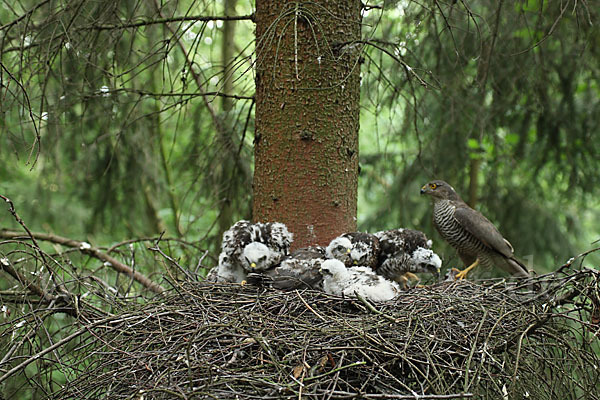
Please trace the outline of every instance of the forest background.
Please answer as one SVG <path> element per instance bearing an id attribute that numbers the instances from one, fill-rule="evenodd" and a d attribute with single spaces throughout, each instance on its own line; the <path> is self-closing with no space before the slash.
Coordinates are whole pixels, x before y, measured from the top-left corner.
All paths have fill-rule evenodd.
<path id="1" fill-rule="evenodd" d="M 447 180 L 473 206 L 485 213 L 514 245 L 516 255 L 533 264 L 539 274 L 557 269 L 573 256 L 599 246 L 600 194 L 600 37 L 598 29 L 599 1 L 413 1 L 353 2 L 362 18 L 359 37 L 340 42 L 319 28 L 327 25 L 323 4 L 342 10 L 350 0 L 286 2 L 277 21 L 288 34 L 257 39 L 256 3 L 237 0 L 140 0 L 123 2 L 79 0 L 0 0 L 0 195 L 9 200 L 0 210 L 0 342 L 7 353 L 0 353 L 0 389 L 14 398 L 40 398 L 60 390 L 65 382 L 74 382 L 75 367 L 64 360 L 86 361 L 88 353 L 73 354 L 70 342 L 55 365 L 38 356 L 80 329 L 80 321 L 97 321 L 115 310 L 122 311 L 181 281 L 199 280 L 217 260 L 222 233 L 238 219 L 252 219 L 255 144 L 265 140 L 255 133 L 258 98 L 257 77 L 274 77 L 285 68 L 300 83 L 312 67 L 355 59 L 349 75 L 360 75 L 360 98 L 348 96 L 361 115 L 357 154 L 351 145 L 338 154 L 352 160 L 351 178 L 358 176 L 357 230 L 370 231 L 404 227 L 425 231 L 448 267 L 460 264 L 454 252 L 432 228 L 430 201 L 419 195 L 420 186 L 434 178 Z M 290 52 L 277 63 L 261 56 L 263 48 L 280 44 Z M 297 37 L 307 37 L 319 56 L 304 60 Z M 585 259 L 586 265 L 600 266 L 598 252 Z M 316 134 L 309 129 L 302 131 L 300 140 L 313 141 Z M 331 83 L 338 95 L 347 86 L 344 79 Z M 348 177 L 328 174 L 332 186 Z M 578 371 L 564 375 L 577 384 L 581 379 Z M 325 136 L 342 134 L 333 130 L 317 134 Z M 273 8 L 281 1 L 263 0 Z M 355 195 L 350 185 L 347 198 Z"/>
<path id="2" fill-rule="evenodd" d="M 163 236 L 182 239 L 208 250 L 208 263 L 214 263 L 223 230 L 241 218 L 251 219 L 254 124 L 254 71 L 256 60 L 252 2 L 183 0 L 175 1 L 95 2 L 3 1 L 0 8 L 1 91 L 0 122 L 0 193 L 11 199 L 29 229 L 106 246 L 134 238 Z M 575 254 L 590 249 L 600 237 L 597 221 L 600 217 L 599 63 L 598 1 L 562 2 L 533 0 L 513 2 L 434 2 L 392 1 L 362 6 L 361 79 L 357 229 L 367 232 L 404 226 L 422 230 L 435 240 L 435 249 L 451 264 L 458 260 L 432 229 L 430 201 L 419 197 L 419 187 L 432 178 L 446 179 L 468 201 L 497 224 L 522 258 L 531 258 L 540 272 L 551 270 Z M 0 213 L 1 228 L 18 228 L 18 224 L 6 209 Z M 147 275 L 157 272 L 151 263 L 140 266 Z"/>

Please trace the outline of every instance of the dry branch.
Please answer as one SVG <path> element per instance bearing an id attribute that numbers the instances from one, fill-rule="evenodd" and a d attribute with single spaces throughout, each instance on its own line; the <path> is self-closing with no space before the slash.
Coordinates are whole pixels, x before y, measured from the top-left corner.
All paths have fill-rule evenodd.
<path id="1" fill-rule="evenodd" d="M 77 249 L 83 253 L 102 261 L 115 270 L 121 272 L 137 281 L 150 290 L 156 293 L 162 293 L 165 289 L 151 280 L 147 277 L 109 255 L 90 245 L 89 243 L 66 238 L 56 235 L 37 232 L 28 232 L 31 238 L 54 243 Z M 6 230 L 0 230 L 0 238 L 25 240 L 29 238 L 21 232 Z"/>
<path id="2" fill-rule="evenodd" d="M 247 20 L 254 21 L 254 14 L 248 14 L 250 15 L 228 16 L 188 16 L 170 17 L 158 18 L 150 20 L 142 20 L 133 22 L 124 20 L 122 24 L 95 24 L 85 27 L 79 29 L 102 30 L 111 30 L 146 26 L 150 25 L 189 21 L 196 22 L 221 21 L 236 21 Z"/>
<path id="3" fill-rule="evenodd" d="M 42 299 L 48 303 L 56 299 L 56 296 L 50 294 L 45 291 L 38 285 L 33 282 L 27 278 L 21 273 L 15 269 L 14 269 L 9 260 L 3 258 L 0 262 L 0 269 L 4 270 L 10 275 L 18 282 L 19 282 L 24 289 L 28 290 Z"/>

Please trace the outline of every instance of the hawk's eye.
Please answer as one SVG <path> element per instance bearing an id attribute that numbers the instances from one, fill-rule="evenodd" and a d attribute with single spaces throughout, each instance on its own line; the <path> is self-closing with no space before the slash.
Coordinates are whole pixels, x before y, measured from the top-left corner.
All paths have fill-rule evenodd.
<path id="1" fill-rule="evenodd" d="M 431 189 L 435 189 L 437 188 L 437 184 L 436 183 L 432 183 L 429 185 Z"/>

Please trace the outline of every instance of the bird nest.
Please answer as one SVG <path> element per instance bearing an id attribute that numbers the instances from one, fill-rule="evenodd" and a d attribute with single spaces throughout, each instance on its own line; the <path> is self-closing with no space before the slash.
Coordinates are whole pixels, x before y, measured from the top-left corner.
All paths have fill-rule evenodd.
<path id="1" fill-rule="evenodd" d="M 67 376 L 66 382 L 51 397 L 63 399 L 87 399 L 296 398 L 394 398 L 399 399 L 504 398 L 563 399 L 600 398 L 597 389 L 600 383 L 598 329 L 599 272 L 585 269 L 577 271 L 564 271 L 516 283 L 501 280 L 445 282 L 404 292 L 395 300 L 374 305 L 362 298 L 342 298 L 311 290 L 289 292 L 232 284 L 180 283 L 166 296 L 150 304 L 124 307 L 110 317 L 89 323 L 71 344 L 57 349 L 60 360 L 52 365 Z M 541 293 L 530 289 L 540 282 L 544 288 Z"/>

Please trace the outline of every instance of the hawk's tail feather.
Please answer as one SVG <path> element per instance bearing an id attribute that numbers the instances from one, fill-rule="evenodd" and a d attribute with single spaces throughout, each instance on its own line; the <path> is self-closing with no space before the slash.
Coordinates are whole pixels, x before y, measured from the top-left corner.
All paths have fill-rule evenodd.
<path id="1" fill-rule="evenodd" d="M 506 260 L 510 268 L 509 272 L 514 275 L 521 277 L 531 277 L 531 275 L 525 265 L 515 257 L 512 257 L 507 259 Z"/>

